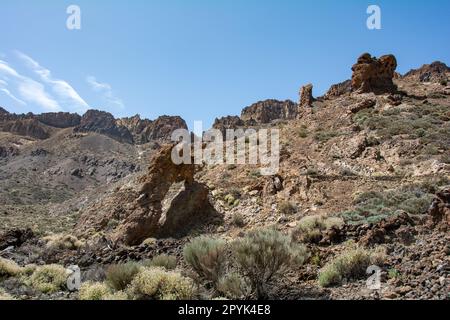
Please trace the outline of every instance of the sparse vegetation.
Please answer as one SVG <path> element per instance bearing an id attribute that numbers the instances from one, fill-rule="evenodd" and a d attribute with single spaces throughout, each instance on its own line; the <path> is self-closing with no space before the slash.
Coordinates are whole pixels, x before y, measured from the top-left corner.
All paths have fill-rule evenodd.
<path id="1" fill-rule="evenodd" d="M 192 299 L 195 295 L 195 290 L 193 281 L 191 279 L 181 276 L 180 274 L 173 271 L 167 271 L 161 268 L 142 268 L 133 280 L 128 291 L 133 298 L 139 300 L 151 299 L 164 300 L 187 300 Z"/>
<path id="2" fill-rule="evenodd" d="M 352 279 L 358 279 L 365 275 L 367 267 L 371 265 L 378 265 L 382 263 L 385 258 L 384 252 L 377 250 L 371 250 L 360 248 L 350 248 L 333 259 L 320 270 L 318 279 L 320 286 L 327 287 L 340 284 L 344 278 L 351 280 Z"/>
<path id="3" fill-rule="evenodd" d="M 22 272 L 22 268 L 16 263 L 14 261 L 2 258 L 0 258 L 0 279 L 9 277 L 16 276 Z"/>
<path id="4" fill-rule="evenodd" d="M 232 299 L 241 299 L 245 298 L 251 294 L 251 288 L 246 278 L 243 277 L 239 274 L 235 272 L 231 272 L 219 279 L 219 282 L 217 287 L 217 291 L 224 295 L 226 297 Z"/>
<path id="5" fill-rule="evenodd" d="M 250 232 L 242 239 L 236 241 L 233 246 L 233 252 L 237 263 L 241 271 L 249 280 L 253 290 L 259 300 L 267 298 L 267 292 L 266 287 L 268 282 L 278 275 L 289 266 L 301 264 L 307 259 L 306 247 L 292 243 L 290 238 L 273 229 L 262 229 Z"/>
<path id="6" fill-rule="evenodd" d="M 188 244 L 184 248 L 183 252 L 185 261 L 187 262 L 200 277 L 210 282 L 215 286 L 216 286 L 219 279 L 222 275 L 224 271 L 226 255 L 225 257 L 226 244 L 225 241 L 204 236 L 199 237 L 194 239 Z"/>
<path id="7" fill-rule="evenodd" d="M 231 220 L 231 224 L 237 227 L 244 227 L 246 223 L 245 224 L 245 219 L 243 215 L 239 213 L 236 213 L 232 215 Z"/>
<path id="8" fill-rule="evenodd" d="M 171 270 L 175 269 L 177 265 L 177 261 L 176 257 L 167 255 L 166 254 L 162 254 L 156 256 L 149 260 L 144 261 L 143 264 L 146 267 L 159 267 L 163 268 L 167 270 Z"/>
<path id="9" fill-rule="evenodd" d="M 11 295 L 6 292 L 1 288 L 0 289 L 0 301 L 5 301 L 16 300 Z"/>
<path id="10" fill-rule="evenodd" d="M 44 241 L 46 241 L 46 246 L 50 249 L 54 249 L 65 250 L 63 249 L 71 250 L 75 250 L 81 247 L 83 243 L 80 241 L 74 236 L 66 234 L 56 234 L 54 235 L 50 235 L 43 238 Z"/>
<path id="11" fill-rule="evenodd" d="M 79 299 L 82 300 L 105 300 L 105 298 L 111 294 L 110 288 L 106 284 L 98 282 L 86 282 L 81 285 L 81 286 L 79 290 Z"/>
<path id="12" fill-rule="evenodd" d="M 398 189 L 379 192 L 372 191 L 359 194 L 355 197 L 354 201 L 355 209 L 344 212 L 340 214 L 346 222 L 355 224 L 366 223 L 375 223 L 385 218 L 394 214 L 400 210 L 413 215 L 417 215 L 426 212 L 431 202 L 438 187 L 444 185 L 448 184 L 448 180 L 444 178 L 436 180 L 421 183 L 417 183 L 404 186 Z"/>
<path id="13" fill-rule="evenodd" d="M 134 262 L 128 262 L 126 263 L 112 265 L 107 269 L 106 274 L 106 283 L 113 289 L 118 291 L 126 289 L 133 279 L 139 271 L 140 265 Z"/>
<path id="14" fill-rule="evenodd" d="M 278 203 L 278 211 L 282 214 L 287 215 L 291 215 L 296 213 L 298 209 L 296 205 L 293 203 L 289 201 L 280 201 L 282 202 Z"/>
<path id="15" fill-rule="evenodd" d="M 326 217 L 322 215 L 315 215 L 311 216 L 307 216 L 301 219 L 296 227 L 292 232 L 292 236 L 295 240 L 307 243 L 318 243 L 322 238 L 325 231 L 334 227 L 340 227 L 344 222 L 342 218 L 336 217 Z"/>
<path id="16" fill-rule="evenodd" d="M 62 265 L 51 264 L 37 267 L 33 273 L 30 278 L 30 282 L 31 286 L 40 291 L 44 293 L 51 293 L 56 292 L 60 290 L 64 290 L 66 285 L 67 277 L 66 269 Z"/>

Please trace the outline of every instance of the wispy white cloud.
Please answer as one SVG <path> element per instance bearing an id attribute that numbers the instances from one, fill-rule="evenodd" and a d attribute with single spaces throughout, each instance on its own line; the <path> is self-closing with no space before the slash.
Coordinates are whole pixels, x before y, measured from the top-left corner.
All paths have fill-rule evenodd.
<path id="1" fill-rule="evenodd" d="M 89 109 L 89 105 L 85 101 L 71 85 L 67 81 L 59 79 L 54 78 L 50 70 L 42 66 L 36 61 L 29 56 L 19 51 L 16 51 L 17 56 L 36 74 L 39 76 L 40 80 L 49 86 L 58 98 L 59 101 L 64 105 L 69 105 L 77 109 L 73 111 L 83 112 Z"/>
<path id="2" fill-rule="evenodd" d="M 13 95 L 8 89 L 4 88 L 0 88 L 1 93 L 2 92 L 10 98 L 16 102 L 22 105 L 26 105 L 26 103 Z"/>
<path id="3" fill-rule="evenodd" d="M 106 83 L 99 82 L 94 76 L 87 76 L 86 81 L 90 86 L 92 90 L 96 92 L 101 93 L 106 102 L 119 108 L 122 109 L 125 107 L 123 101 L 115 95 L 110 84 Z"/>
<path id="4" fill-rule="evenodd" d="M 18 92 L 20 96 L 23 100 L 17 99 L 23 102 L 26 101 L 40 106 L 46 111 L 60 111 L 61 109 L 59 104 L 51 95 L 46 92 L 44 85 L 28 77 L 24 76 L 20 74 L 7 63 L 7 62 L 0 60 L 0 75 L 4 83 L 12 83 L 16 87 Z M 11 94 L 10 90 L 6 89 L 11 95 L 15 97 L 15 96 Z M 4 90 L 1 91 L 6 94 L 8 93 Z"/>

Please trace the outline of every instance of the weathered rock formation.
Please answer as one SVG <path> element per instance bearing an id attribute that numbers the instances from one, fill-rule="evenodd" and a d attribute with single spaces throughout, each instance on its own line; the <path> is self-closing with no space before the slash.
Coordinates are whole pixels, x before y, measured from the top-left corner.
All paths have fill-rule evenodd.
<path id="1" fill-rule="evenodd" d="M 352 91 L 356 91 L 361 93 L 368 92 L 372 92 L 379 94 L 391 92 L 395 92 L 397 89 L 393 81 L 394 74 L 397 66 L 396 58 L 392 55 L 385 55 L 377 59 L 373 57 L 370 54 L 366 53 L 359 57 L 357 63 L 352 68 L 353 73 L 352 76 Z"/>
<path id="2" fill-rule="evenodd" d="M 352 89 L 352 81 L 350 80 L 346 80 L 346 81 L 336 84 L 332 85 L 325 95 L 326 96 L 323 97 L 328 99 L 338 97 L 347 93 L 350 93 Z"/>
<path id="3" fill-rule="evenodd" d="M 103 111 L 93 110 L 88 110 L 82 117 L 79 125 L 74 128 L 74 132 L 93 132 L 106 135 L 112 138 L 121 142 L 133 143 L 133 138 L 131 134 L 126 127 L 121 126 L 117 126 L 114 118 L 112 114 Z"/>
<path id="4" fill-rule="evenodd" d="M 77 114 L 70 113 L 64 112 L 60 112 L 56 113 L 44 113 L 36 116 L 37 120 L 46 125 L 58 128 L 65 128 L 74 127 L 79 125 L 81 121 L 81 117 Z"/>
<path id="5" fill-rule="evenodd" d="M 139 115 L 129 118 L 124 118 L 116 120 L 117 125 L 126 127 L 133 136 L 135 143 L 142 144 L 157 140 L 167 142 L 171 140 L 171 136 L 174 130 L 181 129 L 188 129 L 186 122 L 180 116 L 162 116 L 153 121 L 146 119 L 141 119 Z"/>
<path id="6" fill-rule="evenodd" d="M 432 225 L 440 225 L 444 230 L 450 228 L 450 189 L 446 189 L 441 191 L 437 193 L 435 198 L 432 203 L 428 211 L 429 217 L 430 215 Z"/>
<path id="7" fill-rule="evenodd" d="M 213 128 L 219 130 L 223 133 L 225 134 L 226 130 L 228 129 L 232 129 L 240 127 L 245 126 L 245 123 L 240 117 L 236 116 L 226 116 L 228 117 L 216 118 L 213 125 Z"/>
<path id="8" fill-rule="evenodd" d="M 295 119 L 298 113 L 297 107 L 298 108 L 297 104 L 289 100 L 284 101 L 272 100 L 267 100 L 258 102 L 250 106 L 243 109 L 241 115 L 241 119 L 244 121 L 250 121 L 252 120 L 259 124 L 265 124 L 278 119 L 284 120 Z"/>
<path id="9" fill-rule="evenodd" d="M 450 74 L 450 68 L 445 64 L 439 61 L 437 61 L 430 64 L 426 64 L 422 66 L 422 67 L 418 69 L 414 69 L 410 71 L 403 76 L 404 79 L 409 79 L 418 82 L 435 82 L 448 81 Z"/>
<path id="10" fill-rule="evenodd" d="M 299 94 L 300 94 L 299 101 L 299 106 L 302 107 L 311 107 L 314 100 L 312 92 L 313 90 L 313 86 L 312 84 L 308 84 L 306 85 L 301 87 Z"/>
<path id="11" fill-rule="evenodd" d="M 36 119 L 30 118 L 32 119 L 26 119 L 8 120 L 0 122 L 0 131 L 7 132 L 23 136 L 27 136 L 32 137 L 38 139 L 46 139 L 50 137 L 50 132 L 49 128 L 44 125 Z"/>
<path id="12" fill-rule="evenodd" d="M 188 129 L 186 122 L 182 118 L 178 116 L 162 116 L 159 117 L 144 129 L 143 134 L 147 141 L 153 140 L 157 140 L 170 141 L 173 131 L 179 129 Z"/>
<path id="13" fill-rule="evenodd" d="M 194 181 L 195 165 L 187 164 L 175 165 L 171 158 L 173 144 L 163 146 L 153 158 L 149 166 L 147 173 L 126 186 L 105 197 L 87 209 L 82 216 L 77 227 L 78 233 L 85 236 L 90 232 L 107 231 L 111 240 L 116 243 L 123 243 L 132 245 L 138 244 L 149 237 L 157 237 L 176 236 L 212 212 L 212 208 L 209 204 L 208 196 L 209 192 L 206 186 Z M 109 230 L 110 221 L 116 221 L 118 225 Z"/>

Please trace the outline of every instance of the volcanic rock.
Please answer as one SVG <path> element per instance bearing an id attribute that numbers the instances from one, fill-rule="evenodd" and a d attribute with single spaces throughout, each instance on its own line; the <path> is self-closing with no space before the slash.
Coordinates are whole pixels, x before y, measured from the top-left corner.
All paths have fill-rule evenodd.
<path id="1" fill-rule="evenodd" d="M 313 90 L 313 86 L 312 84 L 308 84 L 306 85 L 301 87 L 300 92 L 300 99 L 299 103 L 300 107 L 311 107 L 314 100 L 312 92 Z"/>
<path id="2" fill-rule="evenodd" d="M 359 57 L 356 64 L 352 68 L 353 73 L 352 76 L 352 91 L 356 91 L 362 93 L 373 92 L 377 94 L 395 92 L 397 89 L 393 81 L 394 73 L 397 66 L 396 58 L 392 55 L 386 55 L 377 59 L 366 53 Z"/>
<path id="3" fill-rule="evenodd" d="M 126 187 L 120 189 L 102 199 L 88 208 L 81 217 L 77 227 L 78 233 L 82 235 L 88 234 L 93 231 L 107 230 L 112 241 L 131 245 L 139 244 L 148 237 L 175 236 L 191 225 L 200 221 L 212 211 L 208 198 L 209 190 L 204 186 L 194 181 L 195 165 L 191 164 L 175 165 L 171 157 L 174 144 L 163 145 L 151 161 L 146 174 L 138 178 Z M 108 225 L 113 220 L 117 221 L 117 226 L 112 230 L 108 230 Z"/>
<path id="4" fill-rule="evenodd" d="M 430 64 L 426 64 L 422 66 L 422 67 L 418 69 L 414 69 L 410 71 L 403 76 L 403 80 L 404 79 L 412 80 L 418 82 L 436 82 L 447 81 L 450 75 L 450 68 L 446 64 L 439 61 L 437 61 Z"/>
<path id="5" fill-rule="evenodd" d="M 328 99 L 338 97 L 347 93 L 350 93 L 352 88 L 352 81 L 350 80 L 346 80 L 346 81 L 336 84 L 332 85 L 325 95 L 326 96 L 323 97 Z"/>
<path id="6" fill-rule="evenodd" d="M 109 113 L 103 111 L 93 110 L 88 110 L 82 117 L 79 125 L 75 127 L 74 132 L 93 132 L 106 135 L 120 142 L 133 143 L 133 138 L 131 134 L 126 127 L 121 126 L 117 126 L 114 117 Z"/>
<path id="7" fill-rule="evenodd" d="M 297 108 L 297 104 L 289 100 L 284 101 L 272 100 L 267 100 L 258 102 L 250 106 L 243 109 L 241 115 L 241 119 L 244 121 L 250 121 L 252 120 L 259 124 L 264 124 L 272 122 L 274 120 L 280 119 L 282 120 L 295 119 L 298 113 Z"/>
<path id="8" fill-rule="evenodd" d="M 31 229 L 13 229 L 8 231 L 7 231 L 2 234 L 0 234 L 0 250 L 3 250 L 11 246 L 18 247 L 22 245 L 25 242 L 33 237 L 34 235 Z"/>
<path id="9" fill-rule="evenodd" d="M 65 128 L 74 127 L 79 125 L 81 121 L 81 117 L 77 114 L 62 112 L 56 113 L 45 113 L 35 116 L 39 121 L 47 125 L 58 128 Z"/>
<path id="10" fill-rule="evenodd" d="M 50 137 L 50 130 L 44 125 L 36 119 L 18 119 L 16 120 L 10 120 L 0 124 L 0 131 L 8 132 L 19 135 L 23 136 L 27 136 L 43 140 Z"/>
<path id="11" fill-rule="evenodd" d="M 437 225 L 441 225 L 443 229 L 447 229 L 450 225 L 450 189 L 446 189 L 441 191 L 437 193 L 435 198 L 432 203 L 428 211 L 429 217 L 430 215 L 431 224 L 435 226 Z"/>

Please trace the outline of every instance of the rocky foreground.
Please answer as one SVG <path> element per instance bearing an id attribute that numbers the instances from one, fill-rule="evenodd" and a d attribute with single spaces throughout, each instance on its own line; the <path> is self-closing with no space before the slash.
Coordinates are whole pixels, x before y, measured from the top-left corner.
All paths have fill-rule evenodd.
<path id="1" fill-rule="evenodd" d="M 278 128 L 281 133 L 280 171 L 275 176 L 262 176 L 256 165 L 176 166 L 170 159 L 173 144 L 169 141 L 172 130 L 187 127 L 182 118 L 165 116 L 153 121 L 136 117 L 116 119 L 108 113 L 92 110 L 82 116 L 64 113 L 14 115 L 0 107 L 0 297 L 6 299 L 96 299 L 100 300 L 153 299 L 449 299 L 450 245 L 450 88 L 447 83 L 450 70 L 444 63 L 436 62 L 401 75 L 396 72 L 397 62 L 392 54 L 377 58 L 363 53 L 352 68 L 352 78 L 334 86 L 322 97 L 314 97 L 312 83 L 301 87 L 298 102 L 270 100 L 258 102 L 244 109 L 241 115 L 215 119 L 214 128 L 224 131 L 231 128 Z M 67 282 L 69 265 L 81 268 L 81 288 L 72 289 Z M 369 266 L 374 273 L 375 278 L 366 273 Z"/>

